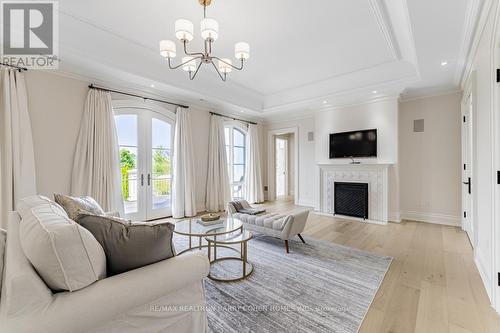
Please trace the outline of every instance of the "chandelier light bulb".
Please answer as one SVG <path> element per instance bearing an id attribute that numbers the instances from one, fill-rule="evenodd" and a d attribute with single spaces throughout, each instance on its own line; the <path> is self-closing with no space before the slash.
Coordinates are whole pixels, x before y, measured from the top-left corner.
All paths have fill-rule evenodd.
<path id="1" fill-rule="evenodd" d="M 196 61 L 193 57 L 189 56 L 182 58 L 182 63 L 184 64 L 182 67 L 183 70 L 187 72 L 194 72 L 196 69 Z"/>
<path id="2" fill-rule="evenodd" d="M 210 39 L 215 42 L 218 38 L 219 30 L 219 26 L 218 22 L 214 19 L 210 18 L 206 18 L 201 21 L 201 35 L 204 40 Z"/>
<path id="3" fill-rule="evenodd" d="M 160 53 L 163 57 L 168 58 L 175 58 L 176 56 L 176 46 L 174 42 L 170 40 L 161 40 L 160 43 Z"/>
<path id="4" fill-rule="evenodd" d="M 235 57 L 240 60 L 242 59 L 245 60 L 249 59 L 250 55 L 250 47 L 248 43 L 242 42 L 238 42 L 240 43 L 235 44 Z"/>
<path id="5" fill-rule="evenodd" d="M 232 62 L 231 60 L 226 58 L 223 58 L 218 62 L 218 66 L 221 73 L 229 73 L 232 71 L 232 67 L 231 66 Z"/>
<path id="6" fill-rule="evenodd" d="M 176 38 L 183 42 L 184 40 L 188 42 L 192 41 L 194 37 L 193 30 L 194 32 L 194 27 L 192 22 L 188 20 L 184 19 L 179 19 L 175 21 L 175 32 Z"/>

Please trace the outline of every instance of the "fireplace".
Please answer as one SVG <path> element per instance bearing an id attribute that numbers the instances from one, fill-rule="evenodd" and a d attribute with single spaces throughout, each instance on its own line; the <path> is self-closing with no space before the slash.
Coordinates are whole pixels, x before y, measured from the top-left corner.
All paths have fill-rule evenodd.
<path id="1" fill-rule="evenodd" d="M 368 183 L 338 182 L 334 182 L 334 215 L 342 215 L 361 218 L 368 219 Z"/>

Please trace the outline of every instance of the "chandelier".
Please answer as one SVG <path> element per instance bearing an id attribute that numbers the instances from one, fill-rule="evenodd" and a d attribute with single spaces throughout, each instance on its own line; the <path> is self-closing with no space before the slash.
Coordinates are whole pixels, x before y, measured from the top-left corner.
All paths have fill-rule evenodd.
<path id="1" fill-rule="evenodd" d="M 244 42 L 235 43 L 235 56 L 239 63 L 239 67 L 233 65 L 231 60 L 227 58 L 222 58 L 212 55 L 212 44 L 218 39 L 219 33 L 219 27 L 218 23 L 215 19 L 206 17 L 206 8 L 210 5 L 212 0 L 198 0 L 203 7 L 204 14 L 201 23 L 201 36 L 204 40 L 204 50 L 201 52 L 188 52 L 187 48 L 187 44 L 193 40 L 193 23 L 185 19 L 179 19 L 175 21 L 175 36 L 183 45 L 183 50 L 185 55 L 182 59 L 180 64 L 176 65 L 172 65 L 172 59 L 176 57 L 176 45 L 174 41 L 170 40 L 160 40 L 160 54 L 168 60 L 169 69 L 176 69 L 182 67 L 183 70 L 189 73 L 190 81 L 195 78 L 202 64 L 212 64 L 222 81 L 226 81 L 227 74 L 234 70 L 242 70 L 244 65 L 244 61 L 249 59 L 250 53 L 250 45 Z"/>

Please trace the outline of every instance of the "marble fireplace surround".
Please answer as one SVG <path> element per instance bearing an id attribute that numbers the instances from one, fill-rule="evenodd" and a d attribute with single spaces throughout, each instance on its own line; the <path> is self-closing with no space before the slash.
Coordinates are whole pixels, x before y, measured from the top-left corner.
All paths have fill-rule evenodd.
<path id="1" fill-rule="evenodd" d="M 368 206 L 369 213 L 367 223 L 387 224 L 389 214 L 388 191 L 388 171 L 392 164 L 367 163 L 365 164 L 322 164 L 318 165 L 320 170 L 320 213 L 331 215 L 334 214 L 334 182 L 368 183 L 369 201 Z M 347 218 L 364 221 L 363 219 L 348 217 Z"/>

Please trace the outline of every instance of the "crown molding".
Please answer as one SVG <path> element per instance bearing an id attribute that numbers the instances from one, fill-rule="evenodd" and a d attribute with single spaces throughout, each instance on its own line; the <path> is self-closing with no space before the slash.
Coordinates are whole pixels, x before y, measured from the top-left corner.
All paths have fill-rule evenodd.
<path id="1" fill-rule="evenodd" d="M 462 90 L 458 89 L 445 90 L 439 91 L 438 89 L 434 89 L 435 92 L 431 92 L 428 90 L 424 93 L 406 97 L 404 95 L 400 96 L 399 101 L 403 103 L 408 102 L 436 97 L 447 96 L 451 95 L 460 94 L 462 93 Z"/>
<path id="2" fill-rule="evenodd" d="M 467 67 L 468 56 L 473 48 L 475 34 L 480 24 L 481 12 L 482 9 L 485 4 L 485 0 L 471 0 L 468 6 L 466 13 L 465 24 L 463 32 L 463 37 L 457 64 L 455 76 L 454 81 L 455 85 L 460 85 L 461 80 Z"/>
<path id="3" fill-rule="evenodd" d="M 458 75 L 456 79 L 462 89 L 465 87 L 467 81 L 470 76 L 476 56 L 478 50 L 479 44 L 485 29 L 489 13 L 491 9 L 493 2 L 492 0 L 485 0 L 480 10 L 478 8 L 478 13 L 479 17 L 477 20 L 476 26 L 473 32 L 471 32 L 472 36 L 469 49 L 464 58 L 464 62 L 463 67 L 461 71 Z"/>
<path id="4" fill-rule="evenodd" d="M 386 7 L 382 4 L 382 0 L 369 0 L 371 8 L 378 24 L 381 32 L 386 40 L 387 45 L 393 56 L 395 60 L 401 60 L 401 53 L 396 40 L 387 12 Z"/>

